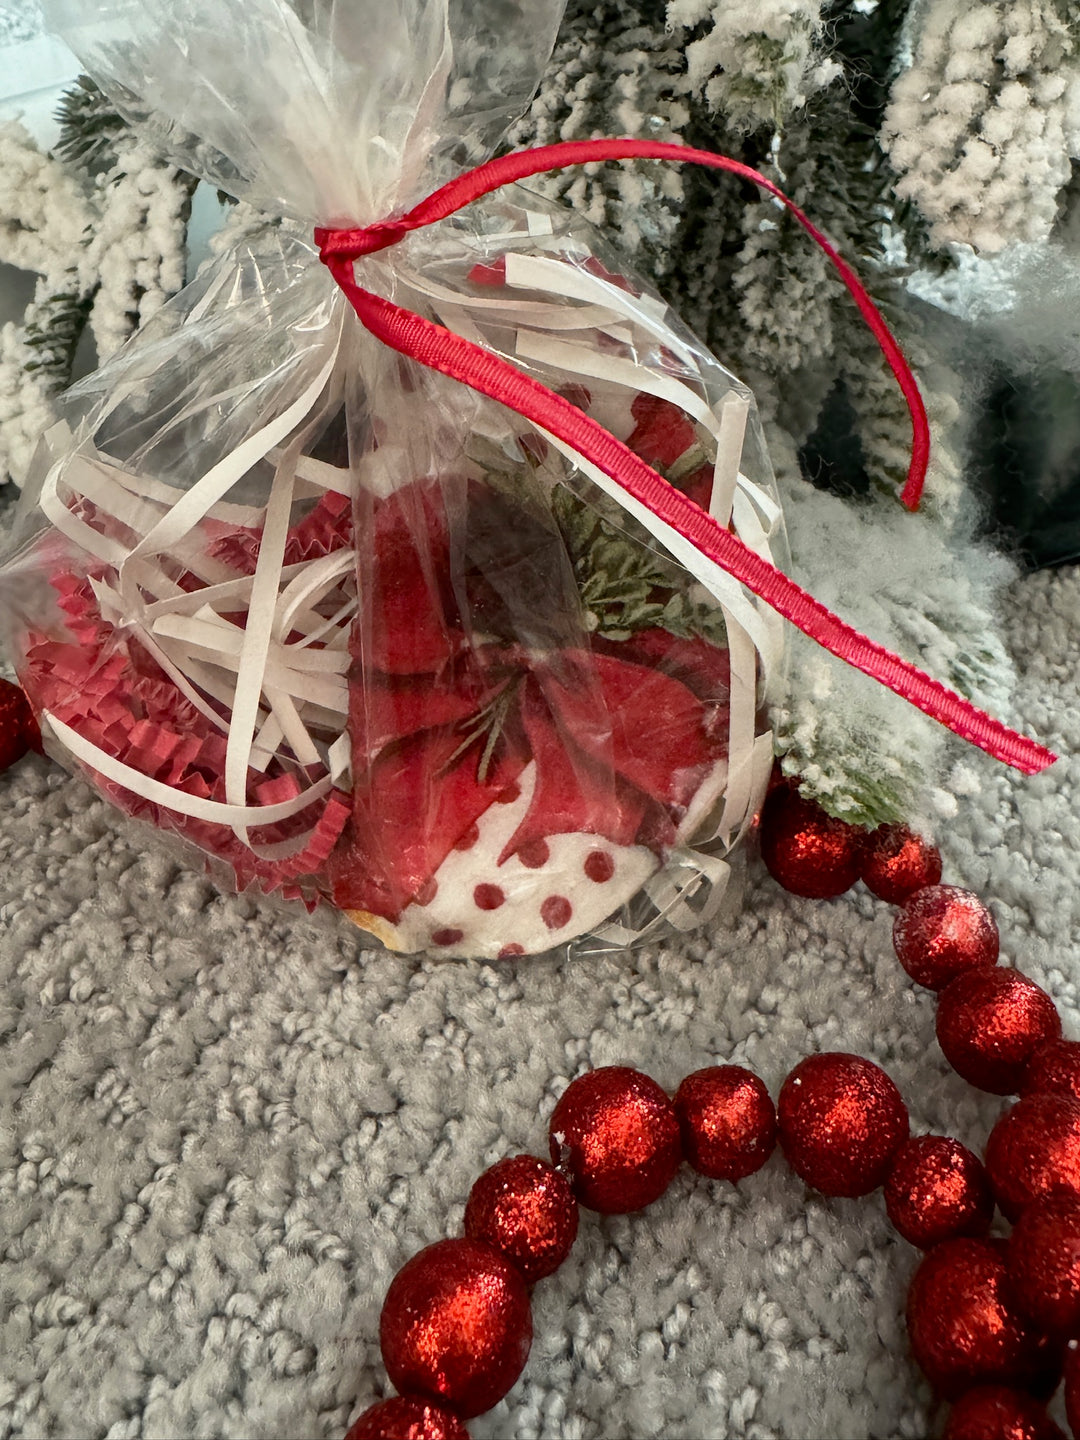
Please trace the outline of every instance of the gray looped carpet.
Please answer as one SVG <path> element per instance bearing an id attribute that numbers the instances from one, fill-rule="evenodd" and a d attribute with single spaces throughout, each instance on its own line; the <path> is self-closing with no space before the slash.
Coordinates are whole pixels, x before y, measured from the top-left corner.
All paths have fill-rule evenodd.
<path id="1" fill-rule="evenodd" d="M 851 1049 L 883 1063 L 910 1101 L 914 1128 L 947 1131 L 979 1149 L 1002 1102 L 976 1093 L 948 1069 L 935 1043 L 933 997 L 909 983 L 891 956 L 889 910 L 860 889 L 830 904 L 788 898 L 754 867 L 740 916 L 722 932 L 628 955 L 476 964 L 405 959 L 362 952 L 351 929 L 328 914 L 306 919 L 274 903 L 220 897 L 59 769 L 32 759 L 0 779 L 0 932 L 3 1116 L 0 1132 L 0 1436 L 339 1437 L 356 1411 L 386 1391 L 376 1342 L 381 1298 L 395 1269 L 421 1245 L 458 1231 L 471 1179 L 496 1158 L 521 1148 L 543 1153 L 547 1116 L 566 1081 L 585 1065 L 637 1064 L 672 1089 L 684 1073 L 718 1059 L 746 1062 L 775 1090 L 792 1064 L 811 1049 Z M 475 1437 L 782 1437 L 786 1440 L 927 1436 L 937 1421 L 907 1353 L 902 1308 L 916 1254 L 889 1229 L 880 1200 L 828 1202 L 812 1197 L 778 1158 L 737 1189 L 680 1175 L 666 1198 L 638 1217 L 585 1220 L 572 1259 L 534 1293 L 535 1342 L 526 1374 L 505 1403 L 471 1424 Z M 1027 578 L 1013 587 L 1010 641 L 1021 664 L 1020 718 L 1065 757 L 1046 775 L 1027 782 L 976 756 L 969 763 L 981 782 L 942 837 L 947 879 L 974 887 L 994 904 L 1005 956 L 1055 995 L 1069 1034 L 1080 1035 L 1076 983 L 1080 967 L 1080 683 L 1080 572 L 1069 570 Z"/>

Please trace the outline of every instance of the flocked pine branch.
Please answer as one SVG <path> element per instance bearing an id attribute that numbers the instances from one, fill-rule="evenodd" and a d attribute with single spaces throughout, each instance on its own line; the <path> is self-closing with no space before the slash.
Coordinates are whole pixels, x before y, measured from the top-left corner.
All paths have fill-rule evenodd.
<path id="1" fill-rule="evenodd" d="M 52 396 L 68 382 L 71 365 L 95 283 L 84 262 L 83 239 L 91 232 L 95 210 L 80 177 L 61 161 L 43 152 L 19 124 L 0 127 L 0 260 L 38 276 L 33 297 L 21 324 L 7 323 L 0 332 L 0 481 L 24 475 L 39 434 L 53 419 Z"/>
<path id="2" fill-rule="evenodd" d="M 99 87 L 86 76 L 80 76 L 61 98 L 56 111 L 60 132 L 54 154 L 87 176 L 102 173 L 110 169 L 118 160 L 118 146 L 129 133 L 129 127 Z"/>
<path id="3" fill-rule="evenodd" d="M 777 129 L 815 93 L 840 75 L 840 66 L 823 48 L 824 26 L 821 0 L 669 0 L 668 23 L 678 31 L 692 33 L 685 50 L 689 84 L 715 110 L 724 114 L 730 127 L 750 131 L 765 127 Z"/>
<path id="4" fill-rule="evenodd" d="M 1046 239 L 1056 218 L 1058 194 L 1070 178 L 1070 160 L 1080 154 L 1080 4 L 1068 0 L 929 0 L 918 32 L 912 65 L 896 80 L 883 128 L 883 140 L 899 176 L 896 195 L 912 200 L 927 217 L 936 244 L 963 243 L 994 252 L 1011 242 Z"/>
<path id="5" fill-rule="evenodd" d="M 187 251 L 187 226 L 196 179 L 175 166 L 165 163 L 154 147 L 131 135 L 118 143 L 116 164 L 98 181 L 102 202 L 100 219 L 90 242 L 89 255 L 98 277 L 98 290 L 89 320 L 100 359 L 107 358 L 184 283 Z"/>
<path id="6" fill-rule="evenodd" d="M 821 601 L 856 626 L 998 716 L 1008 718 L 1016 675 L 1002 643 L 998 599 L 1014 572 L 1009 560 L 970 538 L 971 513 L 957 506 L 948 524 L 932 502 L 910 515 L 893 494 L 874 493 L 854 502 L 814 489 L 798 476 L 793 443 L 776 427 L 770 427 L 770 448 L 781 472 L 795 574 Z M 950 752 L 947 733 L 878 685 L 833 658 L 799 634 L 792 631 L 788 683 L 773 716 L 782 763 L 832 813 L 871 825 L 920 814 L 930 822 L 928 806 Z M 956 403 L 941 372 L 931 372 L 941 390 L 921 379 L 934 433 L 929 490 L 956 468 L 962 444 Z M 896 445 L 905 462 L 910 449 L 910 424 Z"/>
<path id="7" fill-rule="evenodd" d="M 512 147 L 609 136 L 629 136 L 668 141 L 679 140 L 690 116 L 684 96 L 683 56 L 664 29 L 662 6 L 637 0 L 571 0 L 554 54 L 532 105 L 507 136 Z M 627 255 L 649 266 L 654 277 L 665 270 L 671 258 L 671 242 L 685 198 L 684 177 L 680 166 L 631 162 L 577 167 L 530 181 L 530 186 L 573 207 L 614 238 Z"/>
<path id="8" fill-rule="evenodd" d="M 184 283 L 186 257 L 186 228 L 195 179 L 167 163 L 132 132 L 93 83 L 83 78 L 65 95 L 58 110 L 61 132 L 55 153 L 47 154 L 18 125 L 0 128 L 0 259 L 38 276 L 33 298 L 20 324 L 8 324 L 0 335 L 0 484 L 9 477 L 21 483 L 39 434 L 54 419 L 52 397 L 70 383 L 76 351 L 88 323 L 101 358 L 107 355 Z"/>

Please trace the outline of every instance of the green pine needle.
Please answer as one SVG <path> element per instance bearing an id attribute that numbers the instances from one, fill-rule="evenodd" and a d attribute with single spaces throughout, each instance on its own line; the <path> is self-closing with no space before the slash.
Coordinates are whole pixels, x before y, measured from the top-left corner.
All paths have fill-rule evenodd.
<path id="1" fill-rule="evenodd" d="M 692 599 L 685 591 L 686 577 L 680 568 L 657 554 L 647 533 L 624 515 L 619 529 L 562 485 L 555 486 L 552 496 L 552 508 L 565 540 L 579 586 L 594 632 L 606 639 L 620 641 L 643 629 L 661 628 L 680 638 L 702 637 L 718 647 L 727 647 L 726 631 L 721 613 L 708 603 Z"/>
<path id="2" fill-rule="evenodd" d="M 80 76 L 73 86 L 65 91 L 54 115 L 60 126 L 60 136 L 54 150 L 57 155 L 91 174 L 98 174 L 112 167 L 118 161 L 116 143 L 129 129 L 127 123 L 99 87 L 88 76 Z"/>
<path id="3" fill-rule="evenodd" d="M 52 295 L 31 307 L 23 339 L 32 356 L 25 364 L 26 371 L 38 373 L 47 379 L 49 389 L 56 392 L 70 383 L 76 350 L 88 320 L 94 297 L 94 291 L 81 295 L 76 287 Z"/>

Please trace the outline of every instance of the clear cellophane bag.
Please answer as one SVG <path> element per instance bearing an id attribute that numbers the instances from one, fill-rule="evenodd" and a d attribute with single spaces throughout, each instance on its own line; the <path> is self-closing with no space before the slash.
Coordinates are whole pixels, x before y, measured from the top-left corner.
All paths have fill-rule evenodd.
<path id="1" fill-rule="evenodd" d="M 5 642 L 52 752 L 134 816 L 192 846 L 224 883 L 335 906 L 392 949 L 495 958 L 569 944 L 623 944 L 671 925 L 689 929 L 719 912 L 734 852 L 759 807 L 773 759 L 762 703 L 781 658 L 780 622 L 767 606 L 657 524 L 611 480 L 505 407 L 388 349 L 366 332 L 319 258 L 311 231 L 383 219 L 489 151 L 532 92 L 553 40 L 559 8 L 512 0 L 442 5 L 421 0 L 120 5 L 47 0 L 46 12 L 96 79 L 186 167 L 264 210 L 274 223 L 216 259 L 115 356 L 65 397 L 62 420 L 44 436 L 0 577 Z M 783 526 L 752 398 L 578 216 L 514 187 L 362 261 L 365 286 L 507 359 L 593 417 L 762 556 L 777 561 Z"/>

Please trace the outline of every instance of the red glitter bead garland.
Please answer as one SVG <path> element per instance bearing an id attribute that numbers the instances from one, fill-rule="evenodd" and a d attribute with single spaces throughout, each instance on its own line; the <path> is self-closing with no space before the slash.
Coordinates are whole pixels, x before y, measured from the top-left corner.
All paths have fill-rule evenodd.
<path id="1" fill-rule="evenodd" d="M 940 990 L 964 971 L 976 967 L 996 965 L 999 951 L 998 929 L 990 910 L 973 892 L 951 885 L 932 885 L 918 891 L 905 904 L 895 919 L 893 933 L 894 948 L 901 965 L 916 982 L 931 989 Z"/>
<path id="2" fill-rule="evenodd" d="M 1065 1440 L 1035 1396 L 1048 1395 L 1061 1374 L 1062 1335 L 1080 1333 L 1080 1047 L 1060 1039 L 1060 1019 L 1048 994 L 1015 971 L 997 969 L 998 932 L 990 912 L 973 893 L 940 884 L 940 856 L 903 827 L 884 827 L 864 849 L 860 832 L 830 819 L 782 782 L 769 793 L 762 828 L 762 847 L 773 874 L 797 894 L 837 894 L 852 881 L 844 872 L 858 858 L 873 893 L 905 902 L 894 929 L 897 956 L 916 981 L 939 991 L 938 1032 L 943 1052 L 960 1074 L 985 1090 L 1026 1095 L 993 1127 L 985 1167 L 958 1141 L 937 1135 L 909 1139 L 908 1111 L 896 1086 L 878 1065 L 847 1052 L 809 1055 L 786 1077 L 776 1112 L 762 1082 L 740 1066 L 710 1066 L 685 1078 L 673 1103 L 651 1078 L 626 1067 L 607 1067 L 582 1076 L 568 1087 L 550 1118 L 551 1166 L 524 1154 L 496 1164 L 475 1183 L 466 1208 L 467 1239 L 431 1245 L 403 1267 L 386 1296 L 381 1327 L 384 1360 L 393 1383 L 447 1402 L 448 1410 L 416 1396 L 371 1407 L 346 1440 L 463 1440 L 459 1418 L 490 1408 L 513 1385 L 527 1358 L 532 1327 L 526 1285 L 553 1272 L 573 1246 L 578 1202 L 606 1214 L 640 1209 L 663 1194 L 684 1156 L 703 1174 L 737 1181 L 762 1166 L 778 1138 L 795 1173 L 827 1196 L 861 1196 L 884 1183 L 887 1213 L 902 1237 L 927 1250 L 910 1286 L 906 1313 L 912 1353 L 938 1394 L 956 1400 L 944 1440 Z M 1065 1405 L 1080 1440 L 1080 1359 L 1070 1353 Z M 1019 1221 L 1010 1242 L 986 1239 L 996 1197 L 1007 1217 Z"/>
<path id="3" fill-rule="evenodd" d="M 941 1440 L 1066 1440 L 1064 1433 L 1048 1415 L 1045 1406 L 1025 1393 L 1002 1386 L 982 1386 L 963 1395 L 953 1408 Z"/>
<path id="4" fill-rule="evenodd" d="M 995 1204 L 986 1171 L 974 1153 L 954 1139 L 929 1135 L 909 1139 L 899 1148 L 885 1182 L 884 1195 L 888 1217 L 902 1237 L 924 1251 L 949 1238 L 982 1236 L 989 1230 Z"/>
<path id="5" fill-rule="evenodd" d="M 32 750 L 41 751 L 40 732 L 30 704 L 21 688 L 4 678 L 0 678 L 0 772 L 4 771 Z"/>
<path id="6" fill-rule="evenodd" d="M 1019 1217 L 1009 1239 L 1006 1259 L 1010 1283 L 1018 1308 L 1045 1331 L 1066 1336 L 1080 1336 L 1080 1195 L 1067 1191 L 1056 1191 L 1039 1197 L 1030 1203 Z"/>
<path id="7" fill-rule="evenodd" d="M 1033 1053 L 1025 1071 L 1020 1091 L 1022 1097 L 1039 1093 L 1062 1093 L 1080 1100 L 1080 1042 L 1062 1039 L 1053 1039 L 1039 1046 Z"/>
<path id="8" fill-rule="evenodd" d="M 956 1072 L 974 1086 L 999 1095 L 1017 1094 L 1029 1059 L 1040 1043 L 1059 1037 L 1062 1025 L 1050 995 L 1017 971 L 994 968 L 971 969 L 954 979 L 940 994 L 937 1017 L 937 1037 L 943 1053 Z"/>
<path id="9" fill-rule="evenodd" d="M 833 898 L 845 892 L 859 877 L 863 832 L 848 823 L 830 816 L 815 802 L 802 796 L 789 783 L 780 783 L 768 795 L 761 816 L 760 839 L 762 858 L 769 872 L 783 888 L 794 894 L 810 898 Z"/>
<path id="10" fill-rule="evenodd" d="M 357 1419 L 347 1432 L 344 1440 L 469 1440 L 468 1432 L 461 1420 L 450 1411 L 425 1399 L 406 1397 L 393 1397 L 371 1407 Z"/>
<path id="11" fill-rule="evenodd" d="M 866 837 L 861 850 L 860 877 L 872 893 L 889 903 L 901 904 L 917 891 L 925 887 L 938 884 L 942 876 L 942 863 L 939 851 L 905 825 L 893 824 L 878 827 Z"/>
<path id="12" fill-rule="evenodd" d="M 530 1155 L 517 1155 L 498 1162 L 478 1178 L 471 1190 L 465 1211 L 464 1226 L 467 1237 L 489 1243 L 512 1262 L 529 1285 L 553 1273 L 569 1255 L 578 1231 L 578 1206 L 566 1177 L 545 1162 Z"/>
<path id="13" fill-rule="evenodd" d="M 894 1155 L 909 1135 L 908 1111 L 895 1084 L 878 1066 L 860 1057 L 844 1053 L 826 1053 L 807 1057 L 785 1079 L 778 1101 L 779 1140 L 789 1164 L 804 1181 L 828 1196 L 855 1196 L 866 1195 L 884 1182 Z"/>
<path id="14" fill-rule="evenodd" d="M 1027 1204 L 1039 1196 L 1058 1188 L 1080 1193 L 1080 1103 L 1068 1096 L 1053 1094 L 1036 1094 L 1020 1100 L 997 1121 L 988 1139 L 985 1157 L 986 1167 L 998 1204 L 1008 1219 L 1015 1221 Z"/>
<path id="15" fill-rule="evenodd" d="M 420 1393 L 444 1402 L 464 1418 L 480 1414 L 498 1402 L 515 1383 L 526 1363 L 532 1339 L 531 1311 L 526 1284 L 516 1269 L 492 1246 L 469 1239 L 447 1239 L 424 1248 L 401 1268 L 388 1289 L 380 1321 L 380 1342 L 386 1371 L 397 1390 Z"/>
<path id="16" fill-rule="evenodd" d="M 1015 1309 L 1008 1290 L 1005 1261 L 998 1246 L 989 1240 L 955 1239 L 936 1246 L 923 1259 L 911 1283 L 907 1308 L 908 1331 L 914 1356 L 933 1387 L 948 1399 L 960 1395 L 964 1390 L 986 1381 L 1028 1389 L 1053 1372 L 1053 1360 L 1048 1343 Z"/>
<path id="17" fill-rule="evenodd" d="M 652 1203 L 667 1189 L 682 1159 L 679 1125 L 672 1103 L 660 1086 L 646 1075 L 626 1067 L 602 1067 L 573 1081 L 555 1106 L 549 1128 L 552 1161 L 568 1175 L 579 1202 L 589 1208 L 607 1214 L 629 1213 Z"/>
<path id="18" fill-rule="evenodd" d="M 703 1176 L 736 1182 L 764 1166 L 776 1145 L 776 1110 L 766 1088 L 757 1076 L 740 1066 L 728 1065 L 701 1069 L 683 1079 L 674 1101 L 681 1131 L 683 1151 L 688 1163 Z"/>

